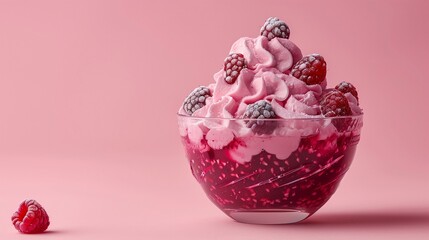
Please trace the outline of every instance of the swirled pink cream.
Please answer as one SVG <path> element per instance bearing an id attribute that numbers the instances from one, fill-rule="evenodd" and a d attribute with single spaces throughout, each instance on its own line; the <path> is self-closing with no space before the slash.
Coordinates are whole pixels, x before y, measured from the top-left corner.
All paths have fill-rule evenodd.
<path id="1" fill-rule="evenodd" d="M 230 54 L 241 53 L 246 61 L 246 67 L 241 70 L 235 82 L 231 84 L 225 81 L 225 70 L 223 69 L 214 74 L 215 83 L 208 86 L 211 94 L 205 101 L 205 105 L 193 112 L 192 116 L 201 119 L 193 121 L 191 125 L 181 126 L 181 136 L 188 136 L 191 142 L 202 151 L 207 150 L 207 146 L 216 149 L 221 149 L 227 146 L 235 139 L 239 139 L 240 145 L 231 150 L 231 156 L 238 162 L 244 163 L 250 161 L 253 156 L 264 150 L 275 155 L 280 159 L 286 159 L 298 146 L 301 138 L 318 130 L 320 138 L 325 138 L 335 133 L 336 129 L 333 125 L 321 126 L 320 122 L 300 121 L 298 125 L 294 128 L 289 124 L 283 127 L 279 126 L 271 134 L 255 136 L 251 129 L 247 127 L 244 121 L 231 121 L 222 119 L 242 119 L 248 106 L 260 100 L 264 100 L 270 103 L 276 116 L 281 119 L 289 119 L 293 126 L 293 119 L 304 118 L 318 118 L 323 117 L 320 105 L 320 100 L 326 89 L 327 84 L 326 79 L 319 84 L 309 84 L 291 75 L 292 68 L 303 58 L 301 51 L 292 41 L 282 38 L 274 38 L 270 40 L 264 36 L 253 38 L 244 37 L 236 41 L 231 47 Z M 347 92 L 346 97 L 353 115 L 361 114 L 361 110 L 355 97 Z M 179 114 L 188 115 L 181 107 Z"/>

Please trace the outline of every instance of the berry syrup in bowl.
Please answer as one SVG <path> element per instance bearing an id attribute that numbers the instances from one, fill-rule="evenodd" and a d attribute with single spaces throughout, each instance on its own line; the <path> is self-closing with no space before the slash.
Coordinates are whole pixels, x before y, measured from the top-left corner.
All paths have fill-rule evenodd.
<path id="1" fill-rule="evenodd" d="M 362 116 L 303 119 L 266 119 L 262 120 L 246 119 L 235 119 L 201 118 L 179 115 L 179 127 L 182 141 L 192 174 L 202 187 L 210 200 L 227 215 L 240 222 L 263 224 L 278 224 L 299 222 L 310 216 L 323 206 L 334 193 L 344 175 L 349 168 L 354 156 L 359 139 L 362 122 Z M 246 130 L 253 120 L 253 127 L 258 130 Z M 210 128 L 206 133 L 201 129 Z"/>
<path id="2" fill-rule="evenodd" d="M 351 165 L 360 137 L 360 133 L 363 123 L 363 113 L 359 105 L 358 92 L 350 82 L 342 82 L 331 88 L 327 87 L 327 65 L 325 59 L 319 54 L 302 55 L 301 50 L 289 39 L 290 29 L 285 23 L 277 18 L 269 18 L 260 30 L 260 36 L 254 38 L 244 37 L 239 39 L 233 44 L 221 70 L 214 74 L 214 83 L 196 88 L 186 97 L 178 112 L 179 131 L 192 174 L 202 187 L 209 199 L 228 216 L 239 222 L 261 224 L 283 224 L 299 222 L 309 217 L 325 204 L 335 192 L 341 180 Z"/>

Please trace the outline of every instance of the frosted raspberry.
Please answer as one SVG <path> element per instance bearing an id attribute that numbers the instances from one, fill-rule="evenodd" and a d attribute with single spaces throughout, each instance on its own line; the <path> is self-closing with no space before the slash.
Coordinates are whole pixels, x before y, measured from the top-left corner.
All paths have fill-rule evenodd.
<path id="1" fill-rule="evenodd" d="M 344 95 L 344 94 L 337 90 L 331 90 L 323 96 L 321 102 L 320 101 L 321 110 L 322 114 L 327 117 L 342 116 L 347 116 L 352 115 L 352 113 L 347 99 Z"/>
<path id="2" fill-rule="evenodd" d="M 11 219 L 13 224 L 17 230 L 23 233 L 39 233 L 45 231 L 48 227 L 50 223 L 49 218 L 45 210 L 39 203 L 34 200 L 26 200 L 21 203 L 18 210 L 13 214 Z"/>
<path id="3" fill-rule="evenodd" d="M 303 81 L 308 85 L 319 84 L 325 79 L 326 75 L 326 63 L 324 59 L 321 55 L 317 54 L 312 54 L 302 58 L 302 59 L 295 64 L 291 71 L 291 75 Z"/>
<path id="4" fill-rule="evenodd" d="M 270 40 L 276 37 L 280 38 L 284 38 L 288 39 L 290 35 L 290 30 L 288 26 L 284 22 L 279 19 L 275 17 L 271 17 L 266 20 L 260 31 L 260 35 L 267 37 L 269 41 Z"/>
<path id="5" fill-rule="evenodd" d="M 276 115 L 270 103 L 264 100 L 261 100 L 249 105 L 248 105 L 244 114 L 243 118 L 250 119 L 259 119 L 257 120 L 247 120 L 246 123 L 247 127 L 251 128 L 256 134 L 267 134 L 272 133 L 275 127 L 275 121 L 265 121 L 262 119 L 275 119 Z"/>
<path id="6" fill-rule="evenodd" d="M 201 108 L 206 105 L 206 99 L 211 96 L 212 96 L 209 88 L 202 86 L 200 86 L 192 91 L 189 96 L 185 99 L 185 101 L 183 105 L 183 108 L 187 114 L 191 115 L 197 110 Z"/>
<path id="7" fill-rule="evenodd" d="M 340 83 L 334 88 L 340 91 L 344 94 L 347 93 L 351 93 L 358 101 L 358 94 L 356 89 L 351 83 L 343 81 L 343 82 Z"/>
<path id="8" fill-rule="evenodd" d="M 243 54 L 237 53 L 232 53 L 226 58 L 224 62 L 225 80 L 228 84 L 232 84 L 235 82 L 239 75 L 242 69 L 247 67 L 246 64 L 245 58 L 244 58 Z"/>

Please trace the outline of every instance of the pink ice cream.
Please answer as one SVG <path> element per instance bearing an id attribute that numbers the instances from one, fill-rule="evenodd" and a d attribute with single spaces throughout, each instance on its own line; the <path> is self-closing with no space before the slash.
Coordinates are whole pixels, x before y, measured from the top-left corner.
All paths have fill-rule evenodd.
<path id="1" fill-rule="evenodd" d="M 241 38 L 233 44 L 230 53 L 242 53 L 247 61 L 247 68 L 242 70 L 235 84 L 229 84 L 224 81 L 224 70 L 221 70 L 214 75 L 215 83 L 209 86 L 213 93 L 213 97 L 207 101 L 206 106 L 196 111 L 192 116 L 201 117 L 209 117 L 240 118 L 246 109 L 247 105 L 263 99 L 272 102 L 277 101 L 288 112 L 288 116 L 315 115 L 320 114 L 317 98 L 321 96 L 326 84 L 318 85 L 307 85 L 303 82 L 289 75 L 291 67 L 302 58 L 301 50 L 292 42 L 287 39 L 276 38 L 269 41 L 266 37 L 260 36 L 256 38 Z"/>
<path id="2" fill-rule="evenodd" d="M 234 84 L 227 83 L 224 79 L 226 72 L 222 69 L 214 74 L 215 83 L 208 86 L 213 96 L 206 98 L 206 105 L 194 112 L 191 116 L 205 118 L 242 118 L 247 106 L 260 100 L 265 100 L 271 103 L 277 117 L 286 119 L 322 117 L 319 102 L 322 95 L 327 86 L 326 79 L 320 84 L 308 85 L 304 82 L 290 75 L 291 68 L 303 57 L 301 51 L 292 41 L 282 38 L 275 38 L 270 41 L 264 36 L 254 38 L 242 37 L 232 45 L 230 53 L 242 53 L 247 62 L 247 68 L 242 70 Z M 263 146 L 275 145 L 278 140 L 275 135 L 265 136 L 263 144 L 251 144 L 258 140 L 251 138 L 254 134 L 244 126 L 233 126 L 218 124 L 207 126 L 207 121 L 200 121 L 197 128 L 192 127 L 182 133 L 189 136 L 197 146 L 205 135 L 211 148 L 219 149 L 226 146 L 236 137 L 242 138 L 244 142 L 248 142 L 246 149 L 250 149 L 250 146 L 261 146 L 257 148 L 252 147 L 252 151 L 242 151 L 241 147 L 236 152 L 246 152 L 246 154 L 238 153 L 233 153 L 235 160 L 239 162 L 250 161 L 251 157 L 264 149 L 282 158 L 287 158 L 298 144 L 301 137 L 310 129 L 316 128 L 321 126 L 302 126 L 291 136 L 287 136 L 293 144 L 289 145 L 290 149 L 283 147 L 277 149 Z M 346 94 L 354 116 L 360 114 L 361 110 L 354 95 Z M 330 126 L 322 128 L 332 133 L 336 129 Z M 182 107 L 178 113 L 186 115 Z M 284 142 L 284 136 L 280 136 Z"/>

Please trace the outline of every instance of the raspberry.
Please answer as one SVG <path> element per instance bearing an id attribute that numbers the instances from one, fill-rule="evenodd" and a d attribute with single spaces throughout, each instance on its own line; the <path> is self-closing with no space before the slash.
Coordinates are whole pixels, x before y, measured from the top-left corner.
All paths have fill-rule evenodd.
<path id="1" fill-rule="evenodd" d="M 337 90 L 331 90 L 323 96 L 321 102 L 320 102 L 322 114 L 327 117 L 342 116 L 347 116 L 352 115 L 352 113 L 347 99 L 344 95 L 344 94 Z"/>
<path id="2" fill-rule="evenodd" d="M 259 119 L 257 120 L 246 120 L 246 126 L 250 128 L 257 134 L 268 134 L 272 133 L 275 127 L 275 121 L 265 121 L 262 119 L 272 119 L 277 118 L 270 103 L 264 100 L 261 100 L 249 105 L 248 105 L 244 114 L 243 118 L 250 119 Z"/>
<path id="3" fill-rule="evenodd" d="M 343 81 L 343 82 L 340 83 L 334 88 L 340 91 L 344 94 L 347 93 L 351 93 L 358 101 L 358 94 L 356 89 L 351 83 Z"/>
<path id="4" fill-rule="evenodd" d="M 183 108 L 187 114 L 191 115 L 197 110 L 205 106 L 206 99 L 211 96 L 212 96 L 209 88 L 202 86 L 200 86 L 192 91 L 188 97 L 185 100 L 184 105 L 183 103 Z"/>
<path id="5" fill-rule="evenodd" d="M 232 84 L 235 82 L 239 75 L 242 69 L 247 67 L 246 64 L 245 58 L 244 58 L 243 54 L 237 53 L 232 53 L 226 58 L 224 62 L 225 80 L 228 84 Z"/>
<path id="6" fill-rule="evenodd" d="M 26 200 L 21 203 L 18 210 L 12 216 L 12 222 L 16 229 L 22 233 L 39 233 L 45 231 L 48 227 L 50 223 L 49 218 L 45 210 L 39 203 L 34 200 Z"/>
<path id="7" fill-rule="evenodd" d="M 275 17 L 271 17 L 266 20 L 260 31 L 260 35 L 267 37 L 269 41 L 270 40 L 276 37 L 289 39 L 290 34 L 290 30 L 288 26 L 284 22 L 279 19 Z"/>
<path id="8" fill-rule="evenodd" d="M 325 79 L 326 75 L 326 63 L 324 59 L 321 55 L 317 54 L 312 54 L 302 58 L 302 59 L 295 64 L 291 71 L 291 75 L 303 81 L 308 85 L 319 84 Z"/>

